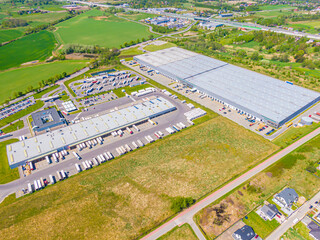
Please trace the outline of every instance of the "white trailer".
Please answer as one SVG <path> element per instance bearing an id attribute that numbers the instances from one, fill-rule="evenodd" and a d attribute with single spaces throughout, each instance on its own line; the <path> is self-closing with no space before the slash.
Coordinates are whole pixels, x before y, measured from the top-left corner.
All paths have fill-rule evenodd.
<path id="1" fill-rule="evenodd" d="M 121 150 L 122 149 L 124 153 L 127 153 L 127 149 L 123 146 L 121 146 Z"/>
<path id="2" fill-rule="evenodd" d="M 135 149 L 139 148 L 139 147 L 133 140 L 132 145 L 133 145 Z"/>
<path id="3" fill-rule="evenodd" d="M 43 185 L 42 185 L 40 180 L 37 180 L 37 182 L 39 189 L 42 189 L 43 187 Z"/>
<path id="4" fill-rule="evenodd" d="M 155 141 L 149 134 L 148 137 L 150 139 L 150 143 Z"/>
<path id="5" fill-rule="evenodd" d="M 114 158 L 111 152 L 107 152 L 108 157 L 109 155 L 109 160 L 110 160 Z"/>
<path id="6" fill-rule="evenodd" d="M 110 160 L 108 155 L 106 154 L 108 153 L 103 153 L 104 156 L 107 161 Z"/>
<path id="7" fill-rule="evenodd" d="M 93 161 L 96 166 L 100 165 L 99 161 L 95 158 L 92 158 Z"/>
<path id="8" fill-rule="evenodd" d="M 161 135 L 159 136 L 164 136 L 164 134 L 160 131 L 157 132 Z"/>
<path id="9" fill-rule="evenodd" d="M 33 189 L 31 183 L 28 183 L 28 192 L 31 193 L 33 192 Z"/>
<path id="10" fill-rule="evenodd" d="M 79 153 L 73 152 L 72 152 L 75 157 L 79 160 L 82 158 L 77 154 Z"/>
<path id="11" fill-rule="evenodd" d="M 55 184 L 55 182 L 56 182 L 54 177 L 51 175 L 49 175 L 50 182 L 51 184 Z"/>
<path id="12" fill-rule="evenodd" d="M 89 169 L 88 168 L 86 162 L 84 162 L 86 161 L 82 162 L 82 164 L 85 170 Z"/>
<path id="13" fill-rule="evenodd" d="M 94 144 L 94 146 L 97 145 L 97 141 L 94 139 L 92 140 Z"/>
<path id="14" fill-rule="evenodd" d="M 64 170 L 61 170 L 61 175 L 64 180 L 67 176 Z"/>
<path id="15" fill-rule="evenodd" d="M 57 173 L 57 176 L 60 182 L 62 179 L 61 173 L 59 171 L 55 172 Z"/>
<path id="16" fill-rule="evenodd" d="M 89 168 L 93 167 L 92 166 L 88 160 L 85 161 L 88 167 Z"/>
<path id="17" fill-rule="evenodd" d="M 100 156 L 98 154 L 97 158 L 100 163 L 102 163 L 103 162 Z"/>
<path id="18" fill-rule="evenodd" d="M 47 156 L 45 157 L 48 164 L 51 164 L 52 163 L 49 157 L 50 156 Z"/>
<path id="19" fill-rule="evenodd" d="M 35 190 L 36 192 L 39 188 L 37 182 L 37 180 L 34 180 L 34 184 Z"/>
<path id="20" fill-rule="evenodd" d="M 79 164 L 76 163 L 75 165 L 77 172 L 81 172 L 81 168 Z"/>
<path id="21" fill-rule="evenodd" d="M 132 151 L 131 147 L 127 144 L 126 143 L 125 147 L 128 152 Z"/>
<path id="22" fill-rule="evenodd" d="M 116 148 L 116 150 L 120 157 L 121 154 L 122 156 L 122 150 L 121 152 L 119 148 Z"/>
<path id="23" fill-rule="evenodd" d="M 101 154 L 100 153 L 100 157 L 104 163 L 106 160 L 106 158 Z"/>
<path id="24" fill-rule="evenodd" d="M 142 146 L 143 148 L 144 144 L 141 140 L 137 140 L 138 143 L 141 148 Z"/>
<path id="25" fill-rule="evenodd" d="M 43 178 L 41 176 L 40 181 L 42 186 L 45 187 L 45 184 Z"/>
<path id="26" fill-rule="evenodd" d="M 148 136 L 145 136 L 145 138 L 150 144 L 151 142 Z"/>
<path id="27" fill-rule="evenodd" d="M 30 169 L 32 170 L 36 169 L 34 167 L 34 164 L 31 162 L 28 162 Z"/>

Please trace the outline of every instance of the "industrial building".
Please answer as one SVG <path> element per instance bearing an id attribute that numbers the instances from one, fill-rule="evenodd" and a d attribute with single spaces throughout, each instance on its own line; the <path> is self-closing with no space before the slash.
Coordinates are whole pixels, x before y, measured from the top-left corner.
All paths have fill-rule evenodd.
<path id="1" fill-rule="evenodd" d="M 144 101 L 135 105 L 111 112 L 89 120 L 84 121 L 56 130 L 14 143 L 7 145 L 7 154 L 9 165 L 12 169 L 27 162 L 37 160 L 56 152 L 74 147 L 78 144 L 101 136 L 106 136 L 112 132 L 147 120 L 175 110 L 176 108 L 172 103 L 161 97 L 159 97 L 148 101 Z"/>
<path id="2" fill-rule="evenodd" d="M 38 132 L 39 132 L 56 127 L 62 125 L 66 124 L 66 120 L 65 119 L 56 109 L 57 108 L 49 108 L 51 109 L 44 110 L 34 113 L 31 114 L 32 120 L 31 124 L 32 126 L 33 131 Z"/>
<path id="3" fill-rule="evenodd" d="M 206 95 L 214 100 L 222 103 L 231 108 L 277 128 L 320 100 L 320 93 L 310 90 L 267 76 L 218 60 L 177 47 L 165 49 L 133 57 L 141 65 L 147 66 L 174 80 L 182 83 L 197 91 Z"/>

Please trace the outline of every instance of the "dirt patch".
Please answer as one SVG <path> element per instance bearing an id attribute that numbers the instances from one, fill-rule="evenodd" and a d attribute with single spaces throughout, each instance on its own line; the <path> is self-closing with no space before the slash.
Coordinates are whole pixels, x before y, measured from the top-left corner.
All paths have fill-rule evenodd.
<path id="1" fill-rule="evenodd" d="M 304 196 L 300 196 L 298 200 L 298 204 L 301 205 L 306 201 L 306 200 Z"/>
<path id="2" fill-rule="evenodd" d="M 89 59 L 98 57 L 98 54 L 94 54 L 80 53 L 74 53 L 66 55 L 66 59 L 70 60 L 85 59 Z"/>
<path id="3" fill-rule="evenodd" d="M 33 60 L 35 61 L 25 62 L 27 63 L 22 63 L 21 66 L 29 65 L 38 63 L 40 61 L 38 60 Z"/>
<path id="4" fill-rule="evenodd" d="M 99 21 L 106 20 L 110 17 L 106 16 L 97 16 L 93 18 L 96 20 L 101 20 Z"/>
<path id="5" fill-rule="evenodd" d="M 185 33 L 184 32 L 183 36 L 194 36 L 198 34 L 195 32 L 189 31 Z"/>
<path id="6" fill-rule="evenodd" d="M 243 216 L 245 215 L 245 208 L 234 196 L 229 196 L 219 204 L 211 206 L 210 208 L 205 209 L 199 221 L 201 226 L 206 233 L 209 233 L 210 236 L 216 236 L 220 235 L 223 231 L 239 220 Z"/>

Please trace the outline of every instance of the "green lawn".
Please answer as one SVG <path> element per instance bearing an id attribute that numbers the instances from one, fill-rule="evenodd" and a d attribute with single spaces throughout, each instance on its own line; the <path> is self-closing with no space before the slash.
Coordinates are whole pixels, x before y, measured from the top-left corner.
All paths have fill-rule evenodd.
<path id="1" fill-rule="evenodd" d="M 273 143 L 283 148 L 284 148 L 290 145 L 294 142 L 311 132 L 320 126 L 320 123 L 313 123 L 312 125 L 300 127 L 294 128 L 296 127 L 290 127 L 286 132 L 282 134 L 278 137 L 273 140 Z"/>
<path id="2" fill-rule="evenodd" d="M 138 39 L 147 38 L 152 34 L 148 31 L 148 27 L 140 24 L 121 19 L 112 15 L 105 18 L 100 18 L 104 12 L 96 10 L 92 10 L 56 25 L 58 29 L 55 33 L 62 42 L 64 44 L 98 45 L 104 47 L 119 47 L 126 42 L 134 41 Z"/>
<path id="3" fill-rule="evenodd" d="M 306 225 L 301 222 L 299 222 L 292 228 L 288 229 L 288 230 L 285 234 L 281 236 L 281 239 L 286 240 L 315 240 L 309 234 L 309 230 Z"/>
<path id="4" fill-rule="evenodd" d="M 264 238 L 267 236 L 280 225 L 274 218 L 272 221 L 266 221 L 261 218 L 256 212 L 253 211 L 247 215 L 248 219 L 245 219 L 244 217 L 243 221 L 244 223 L 250 226 L 254 229 L 255 233 L 259 235 L 260 237 Z"/>
<path id="5" fill-rule="evenodd" d="M 11 139 L 6 141 L 0 142 L 0 184 L 4 184 L 12 181 L 19 178 L 19 176 L 18 169 L 11 169 L 9 166 L 6 151 L 6 145 L 9 144 L 19 141 L 16 139 Z"/>
<path id="6" fill-rule="evenodd" d="M 0 70 L 4 70 L 10 68 L 19 66 L 20 64 L 36 60 L 44 60 L 52 54 L 52 50 L 54 49 L 56 41 L 53 34 L 47 31 L 41 31 L 41 32 L 29 35 L 22 38 L 18 40 L 1 47 L 0 50 Z"/>
<path id="7" fill-rule="evenodd" d="M 160 15 L 145 13 L 137 13 L 133 14 L 121 14 L 121 16 L 122 16 L 129 19 L 137 21 L 139 21 L 143 19 L 149 18 L 153 18 L 157 16 L 158 16 Z"/>
<path id="8" fill-rule="evenodd" d="M 158 240 L 198 240 L 197 236 L 195 234 L 190 225 L 186 223 L 179 227 L 178 226 L 174 228 L 170 231 L 164 235 L 157 239 Z"/>
<path id="9" fill-rule="evenodd" d="M 179 196 L 198 199 L 212 191 L 230 178 L 247 169 L 249 165 L 255 164 L 275 150 L 275 146 L 261 137 L 223 117 L 219 116 L 201 124 L 193 126 L 121 157 L 79 174 L 45 189 L 17 200 L 12 204 L 0 207 L 0 235 L 5 236 L 9 239 L 20 239 L 28 235 L 28 238 L 41 238 L 52 239 L 62 235 L 67 239 L 91 238 L 100 239 L 135 239 L 173 214 L 171 208 L 172 198 Z M 34 222 L 51 222 L 50 228 L 45 224 L 37 224 L 37 231 L 34 230 Z"/>
<path id="10" fill-rule="evenodd" d="M 117 97 L 124 97 L 126 92 L 129 96 L 132 92 L 136 91 L 150 87 L 153 87 L 149 84 L 141 84 L 143 85 L 139 85 L 132 87 L 128 86 L 121 88 L 120 88 L 113 90 L 113 93 L 117 95 Z M 125 92 L 122 92 L 122 90 L 125 90 Z"/>
<path id="11" fill-rule="evenodd" d="M 9 133 L 15 131 L 24 127 L 24 122 L 21 120 L 18 121 L 12 124 L 11 125 L 4 128 L 1 130 L 5 133 Z"/>
<path id="12" fill-rule="evenodd" d="M 0 127 L 6 126 L 7 125 L 14 121 L 19 119 L 39 109 L 44 106 L 44 102 L 42 101 L 36 101 L 36 104 L 33 105 L 14 114 L 9 116 L 10 117 L 5 118 L 1 120 L 0 121 Z"/>
<path id="13" fill-rule="evenodd" d="M 262 10 L 273 10 L 288 9 L 294 9 L 295 7 L 290 6 L 286 4 L 287 5 L 268 5 L 260 6 L 258 7 Z"/>
<path id="14" fill-rule="evenodd" d="M 52 86 L 43 90 L 43 91 L 37 93 L 33 95 L 35 99 L 41 99 L 43 95 L 44 95 L 58 88 L 60 85 L 56 85 Z"/>
<path id="15" fill-rule="evenodd" d="M 158 46 L 159 45 L 155 45 L 151 44 L 144 47 L 145 50 L 153 52 L 154 51 L 156 51 L 172 47 L 175 47 L 176 45 L 172 43 L 167 43 L 163 44 Z"/>
<path id="16" fill-rule="evenodd" d="M 22 31 L 15 29 L 8 29 L 4 30 L 0 30 L 0 43 L 6 42 L 19 37 L 22 36 Z"/>
<path id="17" fill-rule="evenodd" d="M 307 21 L 293 22 L 285 25 L 285 26 L 290 27 L 291 27 L 295 30 L 301 30 L 301 29 L 306 31 L 307 32 L 316 34 L 319 33 L 319 30 L 314 29 L 316 28 L 320 29 L 320 20 L 310 20 L 312 21 Z"/>
<path id="18" fill-rule="evenodd" d="M 28 15 L 23 15 L 18 18 L 21 19 L 28 21 L 29 25 L 34 26 L 36 26 L 44 24 L 53 22 L 60 19 L 64 17 L 69 14 L 66 12 L 50 12 L 52 13 L 47 13 L 43 14 L 39 13 Z"/>
<path id="19" fill-rule="evenodd" d="M 39 87 L 38 83 L 43 80 L 47 79 L 61 73 L 66 72 L 69 74 L 81 69 L 85 67 L 86 63 L 82 61 L 76 60 L 71 60 L 69 61 L 62 61 L 32 66 L 11 70 L 3 72 L 0 72 L 0 80 L 2 87 L 0 90 L 0 102 L 3 102 L 10 97 L 13 96 L 13 93 L 19 91 L 25 91 L 28 86 Z"/>
<path id="20" fill-rule="evenodd" d="M 119 57 L 123 57 L 132 56 L 143 54 L 143 51 L 142 51 L 138 49 L 140 47 L 134 47 L 136 48 L 132 48 L 125 50 L 121 51 L 121 53 Z"/>

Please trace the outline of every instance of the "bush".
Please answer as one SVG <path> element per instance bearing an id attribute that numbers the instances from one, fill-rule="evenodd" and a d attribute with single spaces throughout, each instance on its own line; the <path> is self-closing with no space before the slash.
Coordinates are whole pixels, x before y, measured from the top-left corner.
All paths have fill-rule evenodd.
<path id="1" fill-rule="evenodd" d="M 172 199 L 171 210 L 172 210 L 176 213 L 179 212 L 185 208 L 186 208 L 193 204 L 194 203 L 194 199 L 190 197 L 187 198 L 183 197 L 177 197 Z"/>
<path id="2" fill-rule="evenodd" d="M 311 165 L 307 166 L 306 170 L 312 173 L 315 173 L 317 170 L 315 166 Z"/>

